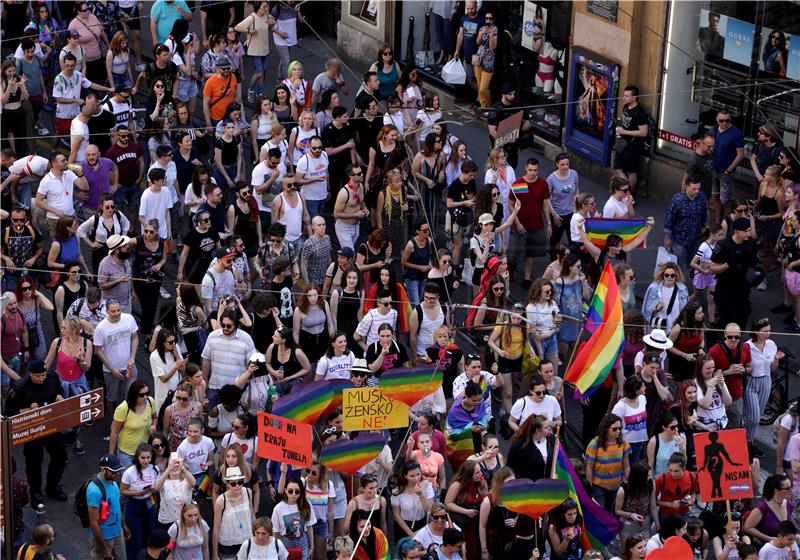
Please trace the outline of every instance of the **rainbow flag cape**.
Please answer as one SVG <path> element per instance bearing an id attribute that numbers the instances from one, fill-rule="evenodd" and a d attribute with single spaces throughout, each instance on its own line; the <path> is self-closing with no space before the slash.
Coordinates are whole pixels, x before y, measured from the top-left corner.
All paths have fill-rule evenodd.
<path id="1" fill-rule="evenodd" d="M 362 467 L 378 456 L 385 446 L 385 439 L 382 433 L 369 433 L 361 435 L 355 439 L 342 439 L 324 447 L 320 454 L 320 462 L 328 468 L 353 475 Z"/>
<path id="2" fill-rule="evenodd" d="M 611 542 L 622 529 L 622 522 L 614 515 L 604 509 L 589 496 L 584 488 L 580 479 L 573 469 L 569 459 L 557 439 L 556 444 L 556 460 L 554 464 L 554 478 L 560 481 L 565 481 L 569 487 L 569 495 L 578 505 L 579 512 L 583 518 L 583 524 L 581 536 L 583 550 L 602 550 Z"/>
<path id="3" fill-rule="evenodd" d="M 501 489 L 501 497 L 502 505 L 512 511 L 534 518 L 540 517 L 566 500 L 569 496 L 569 486 L 567 482 L 561 480 L 547 479 L 542 479 L 535 482 L 527 478 L 512 480 L 504 483 Z"/>
<path id="4" fill-rule="evenodd" d="M 584 399 L 592 394 L 605 380 L 610 373 L 621 350 L 623 341 L 622 307 L 615 275 L 610 262 L 607 260 L 589 307 L 584 328 L 592 334 L 586 344 L 582 344 L 564 377 L 564 381 L 576 386 L 575 399 Z"/>
<path id="5" fill-rule="evenodd" d="M 629 244 L 645 234 L 644 230 L 647 224 L 644 218 L 621 219 L 611 218 L 587 218 L 584 223 L 584 226 L 587 238 L 591 243 L 602 250 L 606 245 L 606 239 L 611 234 L 615 234 L 621 237 L 623 241 L 623 246 Z"/>
<path id="6" fill-rule="evenodd" d="M 529 190 L 527 182 L 523 178 L 519 177 L 511 186 L 511 191 L 515 194 L 528 194 Z"/>
<path id="7" fill-rule="evenodd" d="M 475 454 L 472 427 L 478 425 L 488 427 L 489 414 L 486 410 L 483 399 L 470 414 L 460 405 L 464 398 L 463 395 L 455 401 L 448 412 L 446 422 L 445 434 L 448 458 L 455 473 L 462 464 L 470 455 Z"/>
<path id="8" fill-rule="evenodd" d="M 379 380 L 379 386 L 383 394 L 388 398 L 402 402 L 411 407 L 427 395 L 432 394 L 442 386 L 444 373 L 433 364 L 414 368 L 393 369 L 383 374 Z"/>
<path id="9" fill-rule="evenodd" d="M 302 383 L 294 387 L 290 394 L 279 398 L 273 404 L 272 414 L 296 421 L 303 422 L 313 425 L 329 406 L 335 394 L 335 389 L 329 381 L 317 381 Z"/>

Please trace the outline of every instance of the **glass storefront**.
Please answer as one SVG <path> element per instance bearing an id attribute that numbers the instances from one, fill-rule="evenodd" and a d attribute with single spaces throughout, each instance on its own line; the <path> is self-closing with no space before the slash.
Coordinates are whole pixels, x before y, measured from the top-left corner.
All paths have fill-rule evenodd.
<path id="1" fill-rule="evenodd" d="M 684 161 L 692 153 L 691 140 L 700 137 L 707 128 L 714 125 L 716 112 L 724 108 L 732 113 L 734 123 L 745 133 L 747 154 L 759 126 L 768 120 L 774 123 L 782 135 L 784 144 L 797 147 L 800 116 L 800 2 L 792 1 L 723 2 L 670 0 L 660 104 L 658 153 Z"/>

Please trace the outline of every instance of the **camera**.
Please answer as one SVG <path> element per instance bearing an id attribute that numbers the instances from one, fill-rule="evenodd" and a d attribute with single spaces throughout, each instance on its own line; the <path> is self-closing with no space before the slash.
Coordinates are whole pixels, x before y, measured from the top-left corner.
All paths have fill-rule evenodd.
<path id="1" fill-rule="evenodd" d="M 251 361 L 249 365 L 255 365 L 257 368 L 253 374 L 253 377 L 261 377 L 267 375 L 268 372 L 267 367 L 265 362 L 257 361 Z"/>

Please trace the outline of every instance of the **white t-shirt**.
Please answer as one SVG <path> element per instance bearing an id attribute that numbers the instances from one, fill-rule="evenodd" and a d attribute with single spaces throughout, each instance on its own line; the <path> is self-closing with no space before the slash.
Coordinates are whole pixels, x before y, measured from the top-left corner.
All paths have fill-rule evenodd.
<path id="1" fill-rule="evenodd" d="M 81 88 L 89 88 L 93 83 L 85 78 L 79 71 L 75 70 L 71 78 L 66 77 L 63 72 L 58 74 L 54 80 L 52 96 L 53 99 L 58 98 L 81 99 Z M 58 103 L 57 101 L 55 114 L 56 118 L 65 119 L 72 119 L 80 113 L 81 105 L 74 103 Z"/>
<path id="2" fill-rule="evenodd" d="M 155 168 L 164 170 L 166 174 L 166 180 L 161 190 L 168 190 L 171 196 L 172 206 L 176 205 L 178 201 L 177 180 L 177 167 L 174 161 L 171 161 L 165 166 L 157 162 L 152 163 L 148 170 L 148 174 L 150 170 Z"/>
<path id="3" fill-rule="evenodd" d="M 46 204 L 62 212 L 68 216 L 73 216 L 75 212 L 73 204 L 73 198 L 74 182 L 78 178 L 76 174 L 69 170 L 64 170 L 60 178 L 54 175 L 52 171 L 46 174 L 41 180 L 37 192 L 45 198 Z M 49 219 L 58 219 L 58 216 L 48 211 L 45 216 Z"/>
<path id="4" fill-rule="evenodd" d="M 420 498 L 414 493 L 404 492 L 398 495 L 392 495 L 390 500 L 391 506 L 399 506 L 401 518 L 407 521 L 414 521 L 426 518 L 427 515 L 422 505 Z M 424 495 L 427 499 L 434 500 L 434 488 L 428 480 L 422 480 L 420 484 Z"/>
<path id="5" fill-rule="evenodd" d="M 288 557 L 288 552 L 281 540 L 274 537 L 270 536 L 267 546 L 261 546 L 256 543 L 254 537 L 244 542 L 237 555 L 237 560 L 286 560 Z"/>
<path id="6" fill-rule="evenodd" d="M 767 339 L 765 342 L 763 351 L 759 350 L 755 344 L 751 339 L 745 342 L 750 347 L 752 371 L 750 375 L 756 378 L 765 377 L 771 375 L 771 365 L 774 360 L 778 350 L 774 341 Z"/>
<path id="7" fill-rule="evenodd" d="M 21 175 L 20 183 L 36 182 L 43 178 L 47 173 L 47 169 L 49 164 L 48 159 L 37 155 L 29 155 L 16 160 L 9 168 L 9 172 Z"/>
<path id="8" fill-rule="evenodd" d="M 331 357 L 323 356 L 317 364 L 316 375 L 323 376 L 323 380 L 340 379 L 350 379 L 350 370 L 353 364 L 354 359 L 354 354 L 349 351 L 341 356 L 335 356 Z"/>
<path id="9" fill-rule="evenodd" d="M 315 158 L 308 154 L 303 155 L 298 162 L 296 168 L 296 173 L 303 173 L 303 179 L 318 178 L 320 179 L 312 183 L 302 185 L 301 190 L 301 194 L 308 200 L 326 200 L 328 193 L 328 184 L 327 177 L 329 162 L 327 154 L 321 151 L 320 158 Z"/>
<path id="10" fill-rule="evenodd" d="M 216 272 L 212 266 L 204 275 L 201 284 L 201 298 L 204 300 L 211 300 L 211 309 L 217 309 L 219 300 L 222 296 L 234 294 L 235 290 L 235 278 L 230 270 L 226 270 L 221 273 Z"/>
<path id="11" fill-rule="evenodd" d="M 544 416 L 549 422 L 561 416 L 561 409 L 557 399 L 550 395 L 545 395 L 544 400 L 540 403 L 534 403 L 530 398 L 526 396 L 519 399 L 514 403 L 509 415 L 513 418 L 519 419 L 518 424 L 524 423 L 526 419 L 533 415 Z"/>
<path id="12" fill-rule="evenodd" d="M 580 232 L 581 230 L 585 231 L 585 226 L 584 228 L 583 221 L 585 220 L 584 216 L 576 212 L 572 216 L 570 222 L 570 240 L 575 243 L 582 243 Z M 579 227 L 579 223 L 581 224 Z"/>
<path id="13" fill-rule="evenodd" d="M 229 432 L 221 439 L 221 447 L 226 449 L 230 447 L 234 444 L 239 444 L 246 461 L 252 464 L 254 455 L 256 451 L 257 442 L 256 437 L 254 437 L 243 439 L 235 435 L 235 432 Z"/>
<path id="14" fill-rule="evenodd" d="M 703 241 L 699 246 L 696 252 L 696 256 L 698 257 L 700 262 L 707 264 L 712 262 L 712 257 L 714 249 L 716 245 L 712 246 L 707 241 Z"/>
<path id="15" fill-rule="evenodd" d="M 101 347 L 104 354 L 113 367 L 121 371 L 127 368 L 128 361 L 131 357 L 131 336 L 138 331 L 138 326 L 133 316 L 127 313 L 121 313 L 119 321 L 115 323 L 111 323 L 108 318 L 102 320 L 95 328 L 93 342 L 95 348 Z M 107 371 L 104 364 L 103 369 Z"/>
<path id="16" fill-rule="evenodd" d="M 136 467 L 132 465 L 125 470 L 122 476 L 122 483 L 127 484 L 130 490 L 141 490 L 147 488 L 151 488 L 155 483 L 158 478 L 158 473 L 151 464 L 142 470 L 141 474 L 137 471 Z M 140 496 L 132 496 L 133 499 L 142 500 L 149 498 L 151 492 L 145 494 Z"/>
<path id="17" fill-rule="evenodd" d="M 71 137 L 78 137 L 82 138 L 76 157 L 76 162 L 81 162 L 85 161 L 85 152 L 89 145 L 89 138 L 90 132 L 87 124 L 82 122 L 78 116 L 72 119 L 70 127 L 70 133 Z"/>
<path id="18" fill-rule="evenodd" d="M 253 192 L 257 202 L 260 212 L 271 212 L 271 207 L 264 204 L 263 199 L 263 195 L 271 191 L 278 193 L 282 191 L 281 180 L 281 176 L 286 173 L 285 166 L 282 160 L 276 169 L 272 170 L 268 165 L 266 159 L 254 167 L 251 177 L 251 184 L 254 188 Z M 279 172 L 279 177 L 273 183 L 271 187 L 261 194 L 255 193 L 255 188 L 265 183 L 271 177 L 274 172 Z"/>
<path id="19" fill-rule="evenodd" d="M 646 399 L 645 395 L 639 395 L 637 399 L 637 406 L 631 407 L 622 400 L 618 401 L 612 409 L 612 413 L 620 417 L 623 422 L 623 434 L 626 440 L 630 443 L 648 442 L 646 420 L 647 422 Z"/>
<path id="20" fill-rule="evenodd" d="M 554 302 L 538 303 L 529 303 L 526 307 L 526 314 L 528 321 L 534 323 L 536 331 L 541 332 L 554 329 L 554 314 L 558 314 L 559 310 L 558 305 Z"/>
<path id="21" fill-rule="evenodd" d="M 297 537 L 305 535 L 307 530 L 313 526 L 317 520 L 312 506 L 309 519 L 304 522 L 298 509 L 297 505 L 290 505 L 283 501 L 274 506 L 271 518 L 273 526 L 273 532 L 284 536 Z"/>
<path id="22" fill-rule="evenodd" d="M 377 308 L 369 311 L 358 324 L 356 331 L 366 342 L 368 346 L 379 340 L 378 331 L 381 324 L 387 323 L 396 329 L 398 314 L 395 309 L 390 309 L 388 313 L 383 316 Z"/>
<path id="23" fill-rule="evenodd" d="M 463 395 L 467 384 L 470 380 L 470 379 L 465 371 L 456 377 L 453 382 L 453 398 L 456 399 Z M 481 371 L 480 375 L 486 379 L 487 388 L 495 388 L 496 376 L 488 371 Z M 491 391 L 486 390 L 484 397 L 484 403 L 486 410 L 491 411 Z"/>
<path id="24" fill-rule="evenodd" d="M 786 444 L 785 443 L 784 461 L 791 461 L 793 456 L 796 460 L 800 460 L 800 437 L 795 437 L 798 433 L 798 428 L 800 428 L 800 420 L 793 419 L 791 415 L 787 413 L 782 416 L 780 422 L 780 427 L 789 431 Z M 795 424 L 793 432 L 792 430 L 792 424 Z"/>
<path id="25" fill-rule="evenodd" d="M 432 534 L 427 525 L 414 534 L 413 540 L 422 545 L 427 550 L 430 544 L 441 545 L 443 541 L 443 537 Z M 449 526 L 460 531 L 460 527 L 452 522 Z"/>
<path id="26" fill-rule="evenodd" d="M 208 468 L 207 461 L 208 454 L 215 451 L 215 447 L 213 441 L 208 436 L 201 436 L 201 441 L 197 443 L 191 443 L 188 438 L 184 439 L 178 447 L 177 452 L 184 461 L 189 472 L 195 476 L 203 472 Z"/>
<path id="27" fill-rule="evenodd" d="M 713 394 L 711 402 L 708 408 L 701 407 L 699 402 L 705 395 L 697 381 L 695 381 L 697 392 L 698 404 L 697 411 L 698 419 L 705 424 L 715 424 L 719 430 L 726 428 L 728 421 L 726 408 L 723 402 L 721 392 L 715 387 L 713 390 Z"/>
<path id="28" fill-rule="evenodd" d="M 794 560 L 800 557 L 800 549 L 796 543 L 792 543 L 789 548 L 778 548 L 770 542 L 764 545 L 759 552 L 758 560 Z"/>
<path id="29" fill-rule="evenodd" d="M 167 531 L 172 540 L 177 541 L 173 554 L 172 560 L 194 560 L 197 558 L 202 558 L 204 537 L 210 540 L 209 531 L 209 527 L 205 520 L 200 518 L 197 525 L 191 527 L 187 527 L 185 531 L 185 536 L 179 534 L 177 522 L 170 525 Z"/>
<path id="30" fill-rule="evenodd" d="M 147 188 L 141 195 L 139 211 L 138 215 L 148 221 L 152 219 L 159 219 L 159 238 L 168 240 L 170 233 L 167 221 L 167 216 L 173 205 L 170 191 L 165 188 L 161 188 L 158 192 L 154 192 L 151 188 Z M 142 233 L 143 235 L 144 226 L 140 225 Z"/>
<path id="31" fill-rule="evenodd" d="M 156 349 L 150 355 L 150 366 L 154 382 L 156 410 L 160 410 L 163 403 L 167 397 L 168 391 L 176 389 L 181 379 L 181 373 L 177 371 L 165 382 L 159 378 L 174 368 L 175 361 L 174 356 L 171 352 L 164 352 L 165 360 L 162 360 L 160 355 Z"/>
<path id="32" fill-rule="evenodd" d="M 605 204 L 603 210 L 603 218 L 628 218 L 628 206 L 625 200 L 618 200 L 612 195 Z"/>

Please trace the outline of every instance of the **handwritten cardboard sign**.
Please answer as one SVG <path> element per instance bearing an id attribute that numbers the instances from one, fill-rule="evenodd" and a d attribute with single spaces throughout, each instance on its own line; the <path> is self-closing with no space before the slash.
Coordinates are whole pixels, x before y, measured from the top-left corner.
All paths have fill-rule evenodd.
<path id="1" fill-rule="evenodd" d="M 345 389 L 343 393 L 343 430 L 347 431 L 360 430 L 372 430 L 407 427 L 409 422 L 409 407 L 402 402 L 390 399 L 384 395 L 379 387 Z"/>
<path id="2" fill-rule="evenodd" d="M 312 464 L 312 447 L 313 439 L 311 426 L 305 423 L 292 420 L 262 412 L 258 412 L 258 436 L 257 455 L 262 458 L 274 460 L 299 467 L 310 468 Z"/>
<path id="3" fill-rule="evenodd" d="M 698 470 L 698 480 L 703 502 L 752 498 L 753 491 L 749 461 L 746 429 L 735 429 L 715 432 L 702 432 L 694 434 L 694 438 Z"/>
<path id="4" fill-rule="evenodd" d="M 494 145 L 495 149 L 501 148 L 505 145 L 515 143 L 519 137 L 521 124 L 522 125 L 523 111 L 521 110 L 503 120 L 498 124 L 495 142 Z"/>

